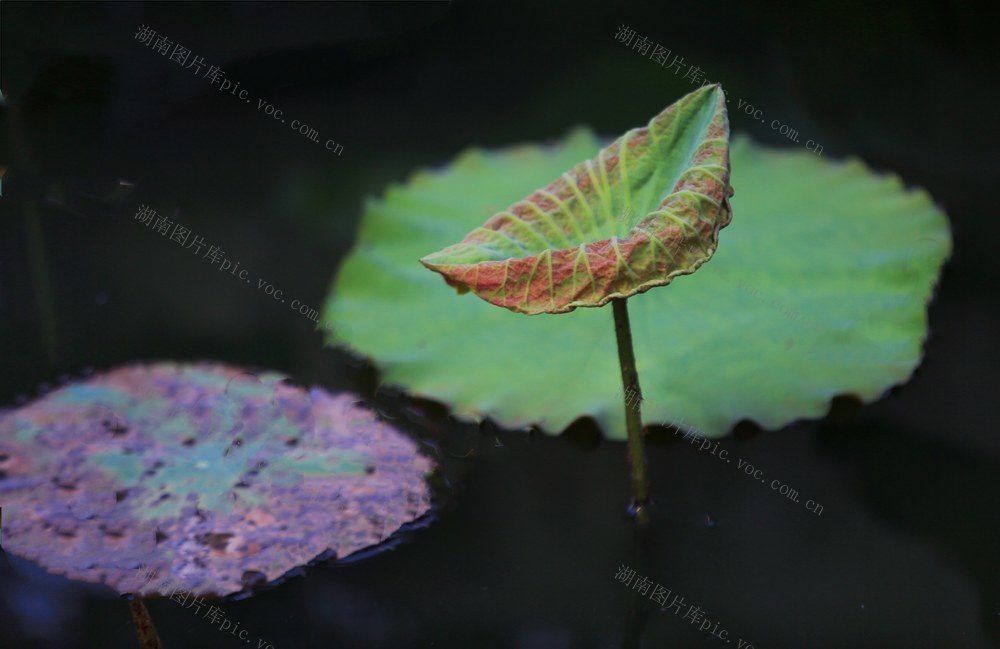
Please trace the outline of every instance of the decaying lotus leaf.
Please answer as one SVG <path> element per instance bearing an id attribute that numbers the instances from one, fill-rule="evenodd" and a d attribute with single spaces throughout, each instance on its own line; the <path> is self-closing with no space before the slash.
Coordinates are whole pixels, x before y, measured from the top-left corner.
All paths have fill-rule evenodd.
<path id="1" fill-rule="evenodd" d="M 642 128 L 631 130 L 600 151 L 596 158 L 583 161 L 546 186 L 493 216 L 459 242 L 420 260 L 462 293 L 471 290 L 488 302 L 525 314 L 564 313 L 579 307 L 593 307 L 670 283 L 675 276 L 693 273 L 714 254 L 720 230 L 731 222 L 730 195 L 729 129 L 725 96 L 718 84 L 700 88 L 671 105 Z"/>
<path id="2" fill-rule="evenodd" d="M 4 550 L 38 562 L 53 572 L 84 581 L 105 582 L 121 592 L 147 596 L 169 592 L 165 584 L 198 594 L 224 596 L 241 590 L 251 582 L 270 581 L 332 549 L 338 558 L 379 543 L 402 525 L 428 512 L 431 497 L 424 476 L 433 467 L 412 441 L 359 406 L 351 396 L 293 386 L 277 373 L 254 375 L 235 368 L 210 364 L 164 364 L 126 366 L 60 389 L 24 407 L 0 414 L 0 500 L 4 505 Z"/>

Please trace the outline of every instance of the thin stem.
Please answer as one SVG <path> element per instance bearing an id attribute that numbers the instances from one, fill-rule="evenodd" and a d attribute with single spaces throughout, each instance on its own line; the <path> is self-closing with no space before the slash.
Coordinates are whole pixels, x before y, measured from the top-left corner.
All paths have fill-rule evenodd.
<path id="1" fill-rule="evenodd" d="M 612 300 L 618 351 L 625 401 L 625 413 L 628 441 L 628 455 L 631 468 L 633 503 L 637 520 L 641 524 L 648 522 L 648 488 L 640 406 L 642 400 L 635 360 L 628 313 L 625 298 L 617 298 Z M 634 405 L 628 402 L 634 398 Z"/>
<path id="2" fill-rule="evenodd" d="M 140 649 L 162 649 L 162 645 L 148 610 L 141 599 L 135 597 L 129 603 L 134 626 L 139 640 Z"/>

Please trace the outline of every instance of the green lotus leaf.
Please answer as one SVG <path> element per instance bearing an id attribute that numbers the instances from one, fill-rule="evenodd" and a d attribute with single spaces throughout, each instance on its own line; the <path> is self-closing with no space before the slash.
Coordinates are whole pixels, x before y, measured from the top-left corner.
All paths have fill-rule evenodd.
<path id="1" fill-rule="evenodd" d="M 630 296 L 671 282 L 675 276 L 692 273 L 714 254 L 720 229 L 730 223 L 729 130 L 725 97 L 717 83 L 692 92 L 652 119 L 647 127 L 631 130 L 587 160 L 498 213 L 457 243 L 421 259 L 425 266 L 443 275 L 448 283 L 463 292 L 471 290 L 490 303 L 526 314 L 564 313 L 581 306 L 600 307 L 614 298 Z"/>
<path id="2" fill-rule="evenodd" d="M 823 416 L 834 396 L 851 393 L 866 401 L 878 399 L 888 387 L 906 381 L 919 362 L 928 325 L 926 310 L 941 265 L 952 249 L 947 219 L 922 190 L 905 190 L 897 176 L 874 174 L 859 161 L 830 162 L 804 150 L 770 150 L 736 137 L 731 151 L 734 221 L 724 232 L 717 253 L 696 274 L 675 280 L 668 290 L 650 291 L 628 299 L 636 356 L 644 398 L 644 424 L 673 423 L 718 438 L 743 418 L 774 429 L 798 418 Z M 578 309 L 567 315 L 526 317 L 455 292 L 416 262 L 426 251 L 443 248 L 485 219 L 600 150 L 600 140 L 580 130 L 555 147 L 520 146 L 494 152 L 468 151 L 443 170 L 418 172 L 405 186 L 391 186 L 382 198 L 367 203 L 356 244 L 338 272 L 323 312 L 328 338 L 374 360 L 384 380 L 419 396 L 444 402 L 459 417 L 475 420 L 487 417 L 510 429 L 533 425 L 557 434 L 578 418 L 592 417 L 610 439 L 626 438 L 622 389 L 611 310 Z"/>
<path id="3" fill-rule="evenodd" d="M 175 587 L 201 595 L 226 595 L 244 589 L 246 575 L 271 581 L 331 550 L 338 558 L 380 542 L 403 524 L 427 512 L 430 492 L 423 478 L 430 466 L 411 440 L 383 424 L 348 395 L 333 396 L 318 388 L 307 390 L 290 385 L 278 373 L 253 374 L 225 366 L 164 364 L 126 366 L 62 388 L 24 407 L 0 414 L 0 495 L 5 506 L 5 549 L 75 579 L 107 583 L 120 591 L 145 595 L 161 594 Z"/>

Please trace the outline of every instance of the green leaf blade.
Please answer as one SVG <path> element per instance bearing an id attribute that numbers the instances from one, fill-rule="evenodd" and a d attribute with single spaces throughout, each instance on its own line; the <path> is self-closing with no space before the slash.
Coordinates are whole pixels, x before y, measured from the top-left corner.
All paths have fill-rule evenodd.
<path id="1" fill-rule="evenodd" d="M 736 138 L 731 151 L 737 218 L 724 232 L 725 243 L 694 278 L 675 281 L 670 290 L 647 292 L 628 301 L 642 386 L 644 423 L 676 423 L 710 437 L 720 437 L 743 418 L 774 429 L 798 418 L 823 416 L 833 396 L 852 393 L 869 402 L 908 378 L 920 361 L 928 326 L 926 305 L 952 242 L 946 217 L 923 190 L 906 190 L 896 177 L 876 175 L 859 161 L 830 162 L 806 152 L 776 151 Z M 602 142 L 587 132 L 576 132 L 559 147 L 520 146 L 490 153 L 465 153 L 443 171 L 417 174 L 413 184 L 371 204 L 381 206 L 411 192 L 447 205 L 432 211 L 368 209 L 362 220 L 360 240 L 338 273 L 324 311 L 324 323 L 334 332 L 327 338 L 374 360 L 384 380 L 417 396 L 443 402 L 464 420 L 489 418 L 510 429 L 534 424 L 555 435 L 579 418 L 591 417 L 610 439 L 625 439 L 622 397 L 611 313 L 598 309 L 580 309 L 560 318 L 527 318 L 476 299 L 460 299 L 432 273 L 414 272 L 416 251 L 441 248 L 492 213 L 601 149 Z M 395 229 L 394 218 L 422 224 L 411 239 L 382 242 L 381 231 Z"/>

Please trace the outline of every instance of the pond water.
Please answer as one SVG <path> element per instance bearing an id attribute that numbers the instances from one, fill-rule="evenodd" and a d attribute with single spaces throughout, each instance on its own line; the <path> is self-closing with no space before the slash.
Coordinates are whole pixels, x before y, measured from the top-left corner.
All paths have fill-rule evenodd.
<path id="1" fill-rule="evenodd" d="M 808 42 L 779 40 L 782 25 L 812 25 L 813 37 L 834 39 L 840 27 L 786 12 L 721 16 L 711 45 L 680 26 L 703 24 L 696 9 L 591 8 L 566 26 L 562 8 L 537 8 L 538 15 L 446 3 L 321 3 L 312 9 L 271 4 L 3 3 L 4 95 L 24 111 L 7 123 L 23 139 L 0 200 L 0 405 L 95 368 L 146 360 L 213 360 L 288 373 L 301 383 L 354 392 L 415 438 L 443 470 L 434 513 L 402 532 L 389 548 L 345 561 L 321 561 L 252 597 L 215 603 L 226 620 L 166 599 L 147 603 L 166 649 L 250 647 L 588 649 L 673 647 L 1000 647 L 1000 527 L 995 395 L 1000 311 L 982 301 L 995 271 L 980 199 L 961 183 L 987 187 L 976 160 L 950 148 L 956 175 L 878 129 L 803 109 L 801 75 L 786 65 L 802 56 L 822 79 L 835 72 Z M 627 513 L 629 481 L 624 444 L 604 441 L 589 421 L 579 421 L 563 436 L 456 422 L 441 405 L 415 401 L 379 386 L 377 369 L 341 350 L 326 348 L 311 316 L 321 309 L 333 274 L 354 240 L 363 199 L 422 166 L 443 164 L 464 148 L 552 138 L 583 121 L 614 134 L 647 118 L 684 89 L 664 68 L 614 42 L 614 31 L 623 23 L 662 26 L 659 38 L 737 88 L 756 106 L 804 130 L 813 125 L 832 159 L 858 151 L 949 200 L 958 251 L 931 311 L 932 332 L 925 361 L 911 382 L 870 406 L 839 398 L 829 417 L 763 433 L 746 421 L 715 447 L 662 428 L 650 431 L 649 470 L 654 504 L 649 528 L 639 533 Z M 8 553 L 0 562 L 0 648 L 58 649 L 137 647 L 127 603 L 107 588 L 71 582 Z M 219 64 L 251 90 L 252 104 L 135 41 L 144 23 L 212 64 Z M 198 253 L 135 222 L 142 203 L 203 239 Z M 908 105 L 929 141 L 952 140 L 964 113 L 920 121 L 921 107 Z M 779 146 L 783 141 L 747 115 L 733 117 L 734 129 Z M 904 77 L 913 66 L 884 51 L 877 60 L 914 85 L 940 80 Z M 838 101 L 860 104 L 867 90 L 837 78 Z M 283 125 L 276 111 L 317 131 L 317 140 Z M 758 45 L 767 37 L 783 43 L 775 65 Z M 205 257 L 214 246 L 239 265 L 226 268 Z M 612 85 L 595 97 L 596 73 Z M 916 37 L 903 35 L 900 42 L 924 53 Z M 117 186 L 130 192 L 124 200 L 108 198 Z M 872 108 L 881 125 L 897 118 Z M 273 111 L 255 109 L 259 95 Z"/>

